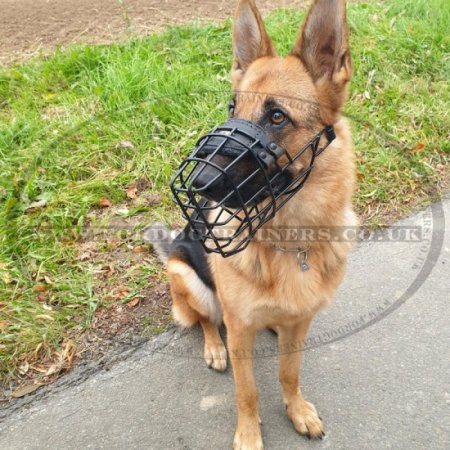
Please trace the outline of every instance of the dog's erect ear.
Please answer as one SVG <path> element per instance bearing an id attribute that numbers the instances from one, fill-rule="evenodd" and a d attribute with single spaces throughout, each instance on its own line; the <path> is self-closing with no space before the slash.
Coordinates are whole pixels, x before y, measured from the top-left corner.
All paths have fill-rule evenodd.
<path id="1" fill-rule="evenodd" d="M 319 95 L 331 110 L 330 121 L 342 107 L 346 97 L 346 86 L 351 77 L 352 72 L 346 18 L 346 5 L 345 0 L 314 0 L 297 41 L 291 53 L 300 58 L 317 86 Z"/>
<path id="2" fill-rule="evenodd" d="M 235 14 L 233 30 L 233 48 L 234 58 L 232 71 L 233 81 L 239 81 L 242 76 L 245 72 L 250 64 L 258 58 L 265 56 L 275 56 L 276 54 L 272 42 L 267 34 L 260 14 L 255 4 L 254 0 L 240 0 Z"/>

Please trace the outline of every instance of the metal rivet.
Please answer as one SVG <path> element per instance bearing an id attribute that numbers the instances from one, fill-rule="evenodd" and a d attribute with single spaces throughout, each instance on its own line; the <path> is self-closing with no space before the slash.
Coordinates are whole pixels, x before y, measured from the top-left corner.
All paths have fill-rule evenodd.
<path id="1" fill-rule="evenodd" d="M 261 157 L 259 158 L 266 159 L 267 155 L 265 152 L 261 152 L 259 156 Z"/>
<path id="2" fill-rule="evenodd" d="M 277 144 L 273 142 L 269 144 L 269 148 L 272 150 L 276 150 L 277 148 Z"/>

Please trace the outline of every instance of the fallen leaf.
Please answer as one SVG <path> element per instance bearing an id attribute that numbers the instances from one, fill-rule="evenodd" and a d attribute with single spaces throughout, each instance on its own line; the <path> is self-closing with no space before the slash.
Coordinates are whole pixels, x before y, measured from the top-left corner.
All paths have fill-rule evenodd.
<path id="1" fill-rule="evenodd" d="M 125 216 L 125 217 L 129 215 L 129 209 L 127 208 L 119 208 L 121 209 L 117 209 L 116 214 L 121 216 Z"/>
<path id="2" fill-rule="evenodd" d="M 35 358 L 37 357 L 39 352 L 42 347 L 43 343 L 42 345 L 42 342 L 38 344 L 36 348 L 33 352 L 33 354 Z"/>
<path id="3" fill-rule="evenodd" d="M 141 298 L 137 297 L 133 299 L 127 303 L 127 306 L 130 308 L 135 307 L 140 303 L 140 299 Z"/>
<path id="4" fill-rule="evenodd" d="M 137 193 L 137 189 L 136 185 L 132 185 L 128 187 L 126 191 L 127 195 L 128 198 L 133 199 L 137 198 L 138 194 Z"/>
<path id="5" fill-rule="evenodd" d="M 98 202 L 99 206 L 106 207 L 111 207 L 112 205 L 111 201 L 109 199 L 105 198 L 101 198 Z"/>
<path id="6" fill-rule="evenodd" d="M 47 204 L 47 200 L 43 199 L 36 201 L 29 204 L 25 209 L 27 211 L 31 211 L 45 207 Z"/>
<path id="7" fill-rule="evenodd" d="M 37 284 L 33 286 L 32 291 L 37 292 L 45 292 L 47 290 L 47 286 L 43 284 Z"/>
<path id="8" fill-rule="evenodd" d="M 425 147 L 425 144 L 423 143 L 419 143 L 415 146 L 414 150 L 417 152 L 418 152 L 422 151 Z"/>
<path id="9" fill-rule="evenodd" d="M 54 321 L 54 318 L 48 315 L 40 314 L 41 315 L 36 315 L 35 318 L 38 319 L 42 319 Z"/>
<path id="10" fill-rule="evenodd" d="M 376 189 L 371 192 L 370 193 L 361 195 L 363 197 L 367 197 L 365 198 L 372 197 L 377 191 L 377 189 Z"/>
<path id="11" fill-rule="evenodd" d="M 39 373 L 46 373 L 48 369 L 46 367 L 39 365 L 31 365 L 30 368 L 35 371 Z"/>
<path id="12" fill-rule="evenodd" d="M 132 142 L 125 140 L 121 141 L 115 146 L 118 148 L 127 148 L 131 149 L 135 148 L 134 144 Z"/>
<path id="13" fill-rule="evenodd" d="M 136 253 L 146 253 L 147 251 L 147 247 L 142 245 L 138 245 L 133 248 L 133 252 Z"/>
<path id="14" fill-rule="evenodd" d="M 120 299 L 118 300 L 125 298 L 129 293 L 129 291 L 127 289 L 123 288 L 119 288 L 117 291 L 116 299 Z"/>
<path id="15" fill-rule="evenodd" d="M 54 98 L 56 95 L 57 94 L 52 92 L 48 92 L 43 94 L 42 93 L 42 98 L 46 100 L 50 100 Z"/>
<path id="16" fill-rule="evenodd" d="M 41 303 L 46 301 L 46 297 L 45 293 L 41 293 L 37 295 L 35 299 L 37 302 L 41 302 Z"/>
<path id="17" fill-rule="evenodd" d="M 54 364 L 50 366 L 45 373 L 46 376 L 52 375 L 53 374 L 59 370 L 58 366 L 55 364 Z"/>
<path id="18" fill-rule="evenodd" d="M 83 253 L 79 255 L 78 260 L 83 261 L 90 259 L 91 255 L 91 253 L 89 252 L 83 252 Z"/>
<path id="19" fill-rule="evenodd" d="M 116 214 L 124 218 L 127 218 L 135 215 L 141 212 L 144 212 L 149 210 L 149 208 L 145 206 L 136 206 L 138 207 L 127 208 L 123 208 L 117 209 Z"/>
<path id="20" fill-rule="evenodd" d="M 37 383 L 35 384 L 31 384 L 22 386 L 13 391 L 11 395 L 14 398 L 19 398 L 29 394 L 35 391 L 43 385 L 43 383 Z"/>
<path id="21" fill-rule="evenodd" d="M 64 345 L 63 343 L 64 349 L 62 355 L 64 359 L 66 359 L 70 366 L 72 363 L 73 357 L 75 356 L 76 352 L 76 347 L 75 343 L 71 340 L 69 339 Z"/>
<path id="22" fill-rule="evenodd" d="M 112 276 L 115 272 L 115 271 L 114 267 L 110 264 L 109 265 L 102 267 L 101 271 L 108 277 Z"/>
<path id="23" fill-rule="evenodd" d="M 28 371 L 30 367 L 28 362 L 26 361 L 24 361 L 19 367 L 19 372 L 21 375 L 25 375 Z"/>
<path id="24" fill-rule="evenodd" d="M 13 279 L 10 273 L 8 272 L 6 272 L 2 274 L 2 279 L 5 284 L 9 284 L 13 282 Z"/>
<path id="25" fill-rule="evenodd" d="M 5 329 L 9 327 L 10 323 L 6 321 L 0 321 L 0 329 Z"/>

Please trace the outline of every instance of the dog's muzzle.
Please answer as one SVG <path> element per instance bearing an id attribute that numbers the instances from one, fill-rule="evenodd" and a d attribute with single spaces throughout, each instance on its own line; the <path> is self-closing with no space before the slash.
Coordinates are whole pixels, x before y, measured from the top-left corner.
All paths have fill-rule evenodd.
<path id="1" fill-rule="evenodd" d="M 214 252 L 226 257 L 244 250 L 259 229 L 294 195 L 302 188 L 312 170 L 315 158 L 336 138 L 332 125 L 324 128 L 293 156 L 284 148 L 271 141 L 261 126 L 249 121 L 232 118 L 200 139 L 191 155 L 183 161 L 170 184 L 176 203 L 181 207 L 183 214 L 190 224 L 194 238 L 199 239 L 207 252 Z M 296 169 L 294 163 L 304 154 L 302 169 Z M 319 149 L 319 143 L 324 134 L 327 142 Z"/>

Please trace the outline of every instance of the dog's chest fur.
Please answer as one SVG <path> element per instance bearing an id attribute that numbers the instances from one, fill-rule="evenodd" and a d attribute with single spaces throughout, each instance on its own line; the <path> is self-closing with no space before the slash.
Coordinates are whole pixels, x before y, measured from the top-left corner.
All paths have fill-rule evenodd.
<path id="1" fill-rule="evenodd" d="M 335 289 L 345 275 L 346 260 L 349 244 L 341 242 L 335 243 L 327 242 L 313 245 L 309 251 L 308 260 L 309 270 L 302 271 L 295 253 L 282 253 L 262 244 L 251 244 L 247 250 L 226 261 L 214 259 L 221 256 L 211 256 L 211 268 L 218 287 L 218 295 L 224 311 L 234 315 L 246 324 L 258 327 L 274 326 L 291 321 L 296 321 L 301 317 L 311 317 L 330 302 Z"/>

